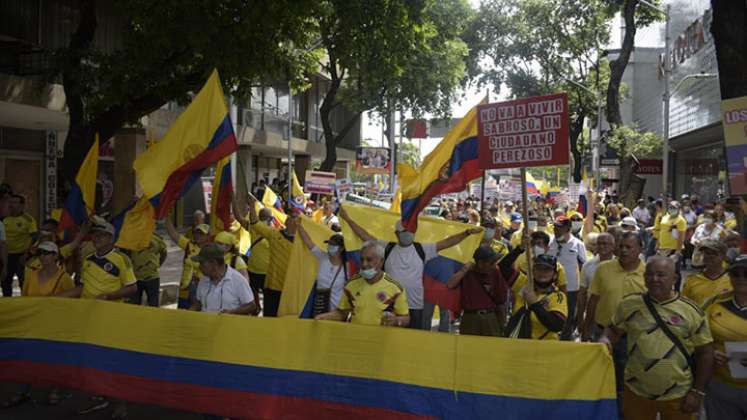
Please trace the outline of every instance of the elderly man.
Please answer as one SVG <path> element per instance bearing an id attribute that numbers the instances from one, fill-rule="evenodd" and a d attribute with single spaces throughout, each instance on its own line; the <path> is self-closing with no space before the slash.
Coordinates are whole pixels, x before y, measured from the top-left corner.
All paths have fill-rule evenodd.
<path id="1" fill-rule="evenodd" d="M 398 241 L 389 243 L 382 241 L 378 242 L 385 247 L 384 262 L 384 270 L 397 281 L 401 283 L 407 291 L 408 303 L 410 314 L 410 328 L 431 330 L 431 320 L 424 317 L 424 297 L 423 276 L 425 264 L 430 260 L 436 257 L 440 251 L 458 244 L 472 234 L 482 233 L 483 228 L 471 228 L 435 243 L 425 244 L 418 243 L 414 241 L 415 234 L 404 229 L 400 220 L 395 225 L 395 231 Z M 350 218 L 343 207 L 339 213 L 340 217 L 345 220 L 354 232 L 365 241 L 377 240 L 371 234 Z"/>
<path id="2" fill-rule="evenodd" d="M 198 255 L 191 258 L 199 264 L 200 271 L 204 274 L 197 287 L 196 300 L 190 309 L 196 311 L 246 315 L 254 312 L 256 308 L 253 294 L 245 277 L 226 263 L 223 249 L 215 243 L 211 243 L 202 247 Z"/>
<path id="3" fill-rule="evenodd" d="M 589 298 L 588 292 L 591 287 L 596 273 L 601 263 L 614 259 L 615 243 L 614 236 L 605 232 L 597 235 L 594 247 L 595 247 L 596 255 L 585 263 L 582 268 L 581 275 L 581 283 L 578 298 L 578 309 L 582 339 L 584 341 L 589 341 L 592 329 L 589 324 L 590 318 L 586 315 L 588 298 Z M 591 322 L 594 322 L 592 317 Z"/>
<path id="4" fill-rule="evenodd" d="M 352 277 L 350 281 L 344 286 L 344 293 L 337 308 L 333 311 L 318 315 L 315 319 L 320 320 L 327 320 L 346 321 L 349 317 L 351 323 L 367 325 L 378 325 L 404 327 L 410 324 L 410 319 L 407 301 L 407 294 L 404 288 L 383 271 L 385 248 L 376 241 L 367 241 L 361 249 L 361 269 L 358 275 Z"/>
<path id="5" fill-rule="evenodd" d="M 708 239 L 701 242 L 700 248 L 703 258 L 704 267 L 702 271 L 690 274 L 687 278 L 682 291 L 683 296 L 692 300 L 704 309 L 708 303 L 718 296 L 728 293 L 732 290 L 732 285 L 726 269 L 724 267 L 724 263 L 728 249 L 726 244 L 716 240 Z"/>
<path id="6" fill-rule="evenodd" d="M 623 414 L 626 419 L 654 420 L 659 415 L 666 420 L 692 419 L 702 404 L 706 386 L 713 372 L 714 362 L 713 339 L 703 311 L 691 301 L 680 296 L 674 289 L 675 277 L 675 263 L 669 258 L 659 256 L 651 258 L 646 266 L 644 275 L 647 292 L 629 295 L 621 302 L 601 340 L 610 347 L 623 336 L 627 334 L 628 361 L 625 368 L 625 389 L 623 399 Z"/>
<path id="7" fill-rule="evenodd" d="M 566 320 L 566 325 L 561 336 L 562 340 L 570 340 L 573 333 L 576 328 L 577 297 L 580 286 L 580 270 L 587 259 L 586 250 L 584 242 L 570 234 L 572 225 L 570 219 L 565 216 L 560 216 L 555 219 L 554 226 L 555 237 L 549 245 L 548 254 L 554 256 L 560 264 L 564 267 L 567 278 L 566 290 L 568 309 L 568 316 Z"/>

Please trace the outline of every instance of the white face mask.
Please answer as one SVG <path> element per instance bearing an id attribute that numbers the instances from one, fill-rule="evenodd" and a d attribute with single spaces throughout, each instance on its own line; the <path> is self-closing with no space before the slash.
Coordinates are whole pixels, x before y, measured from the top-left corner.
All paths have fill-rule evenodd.
<path id="1" fill-rule="evenodd" d="M 536 245 L 532 247 L 532 250 L 533 256 L 537 257 L 536 256 L 545 254 L 545 248 L 541 246 L 537 245 Z"/>
<path id="2" fill-rule="evenodd" d="M 484 232 L 484 239 L 486 240 L 490 240 L 494 238 L 496 231 L 495 229 L 491 228 L 487 228 Z"/>
<path id="3" fill-rule="evenodd" d="M 705 217 L 704 222 L 707 225 L 711 225 L 715 223 L 714 219 L 710 218 L 706 218 Z"/>
<path id="4" fill-rule="evenodd" d="M 572 221 L 572 231 L 575 233 L 580 232 L 583 226 L 583 222 L 581 221 Z"/>
<path id="5" fill-rule="evenodd" d="M 678 215 L 679 214 L 679 210 L 674 208 L 670 208 L 668 211 L 668 214 L 672 217 L 674 217 Z"/>
<path id="6" fill-rule="evenodd" d="M 530 230 L 536 230 L 537 228 L 537 222 L 535 221 L 529 221 L 527 225 Z"/>

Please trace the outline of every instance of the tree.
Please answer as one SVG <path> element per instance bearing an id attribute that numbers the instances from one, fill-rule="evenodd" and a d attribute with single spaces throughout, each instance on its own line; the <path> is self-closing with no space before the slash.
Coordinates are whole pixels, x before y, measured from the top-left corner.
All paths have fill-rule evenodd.
<path id="1" fill-rule="evenodd" d="M 137 124 L 141 117 L 154 111 L 170 101 L 185 101 L 190 93 L 199 89 L 214 68 L 218 68 L 226 91 L 240 97 L 247 96 L 252 85 L 265 78 L 290 77 L 301 84 L 303 74 L 314 67 L 314 55 L 295 48 L 309 44 L 312 31 L 310 16 L 317 11 L 317 2 L 306 0 L 278 0 L 270 2 L 254 2 L 247 0 L 123 0 L 112 3 L 120 40 L 115 48 L 104 50 L 94 42 L 99 26 L 96 0 L 80 0 L 79 5 L 79 20 L 68 47 L 57 51 L 58 65 L 56 70 L 62 77 L 69 110 L 70 125 L 65 145 L 62 175 L 71 180 L 97 132 L 102 139 L 108 139 L 126 124 Z"/>
<path id="2" fill-rule="evenodd" d="M 424 112 L 443 111 L 449 108 L 456 91 L 466 74 L 464 59 L 467 54 L 466 45 L 459 37 L 471 14 L 471 10 L 465 0 L 425 0 L 417 1 L 395 0 L 328 0 L 322 2 L 322 13 L 317 20 L 317 28 L 326 58 L 323 68 L 330 78 L 330 83 L 320 110 L 326 146 L 326 156 L 321 166 L 323 170 L 329 170 L 336 162 L 336 147 L 358 120 L 362 112 L 372 110 L 381 115 L 387 115 L 395 109 L 409 109 L 416 115 Z M 338 122 L 339 132 L 332 128 L 332 115 L 336 108 L 344 105 L 354 114 L 348 121 Z"/>
<path id="3" fill-rule="evenodd" d="M 639 0 L 607 0 L 611 7 L 620 11 L 625 24 L 625 32 L 620 50 L 617 58 L 609 62 L 610 73 L 606 96 L 606 105 L 607 120 L 613 132 L 624 124 L 620 109 L 622 79 L 634 48 L 635 35 L 638 28 L 648 26 L 653 22 L 662 18 L 661 14 L 647 6 L 638 7 Z M 618 191 L 622 193 L 625 201 L 625 196 L 629 191 L 629 187 L 633 173 L 633 162 L 628 150 L 628 144 L 625 140 L 619 143 L 618 151 L 621 157 L 621 167 Z M 659 0 L 653 0 L 652 3 L 656 5 L 660 4 Z"/>
<path id="4" fill-rule="evenodd" d="M 747 45 L 747 3 L 738 1 L 724 0 L 711 0 L 713 15 L 711 29 L 714 39 L 718 64 L 721 98 L 726 99 L 747 96 Z"/>
<path id="5" fill-rule="evenodd" d="M 484 2 L 476 20 L 470 29 L 469 40 L 474 47 L 468 62 L 472 75 L 483 74 L 478 77 L 478 83 L 490 83 L 495 86 L 505 85 L 510 89 L 512 97 L 521 97 L 543 95 L 565 91 L 569 93 L 570 123 L 570 146 L 574 159 L 574 178 L 580 182 L 583 157 L 579 142 L 586 117 L 596 121 L 597 109 L 597 97 L 576 84 L 581 84 L 599 92 L 609 74 L 599 60 L 599 52 L 609 41 L 609 24 L 613 10 L 605 0 L 570 0 L 559 2 L 550 2 L 539 0 L 492 0 Z"/>

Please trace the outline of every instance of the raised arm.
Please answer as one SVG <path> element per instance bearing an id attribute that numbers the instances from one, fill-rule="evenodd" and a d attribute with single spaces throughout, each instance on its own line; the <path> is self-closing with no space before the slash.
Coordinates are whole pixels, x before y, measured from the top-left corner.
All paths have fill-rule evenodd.
<path id="1" fill-rule="evenodd" d="M 588 208 L 586 209 L 586 213 L 584 216 L 584 224 L 582 228 L 582 239 L 585 239 L 589 233 L 593 232 L 594 228 L 594 210 L 593 212 L 596 197 L 592 190 L 587 190 L 585 194 L 586 199 Z"/>
<path id="2" fill-rule="evenodd" d="M 363 228 L 350 218 L 346 211 L 344 207 L 341 207 L 338 216 L 345 220 L 357 236 L 358 236 L 364 241 L 370 241 L 377 240 L 370 233 Z"/>
<path id="3" fill-rule="evenodd" d="M 179 241 L 180 235 L 179 233 L 174 226 L 173 223 L 169 217 L 165 217 L 165 226 L 167 233 L 172 240 L 176 243 L 180 242 Z"/>
<path id="4" fill-rule="evenodd" d="M 484 230 L 481 228 L 471 228 L 459 233 L 451 236 L 436 243 L 436 248 L 438 252 L 444 249 L 449 248 L 458 244 L 464 240 L 471 235 L 480 233 Z"/>
<path id="5" fill-rule="evenodd" d="M 250 224 L 254 224 L 258 222 L 258 217 L 256 209 L 256 203 L 257 201 L 255 197 L 251 196 L 248 199 L 249 212 L 250 220 L 249 219 Z"/>
<path id="6" fill-rule="evenodd" d="M 309 250 L 313 249 L 315 245 L 304 228 L 303 223 L 299 226 L 299 227 L 298 231 L 301 237 L 301 238 L 308 248 Z"/>
<path id="7" fill-rule="evenodd" d="M 244 216 L 244 214 L 239 207 L 239 202 L 238 204 L 237 200 L 233 200 L 232 203 L 232 207 L 234 218 L 244 229 L 249 230 L 249 223 Z"/>

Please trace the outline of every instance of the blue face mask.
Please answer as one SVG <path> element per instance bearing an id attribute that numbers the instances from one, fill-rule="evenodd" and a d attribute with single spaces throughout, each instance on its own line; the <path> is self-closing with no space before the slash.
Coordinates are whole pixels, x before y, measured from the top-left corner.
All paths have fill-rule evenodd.
<path id="1" fill-rule="evenodd" d="M 360 275 L 366 279 L 366 280 L 370 280 L 372 279 L 378 274 L 378 270 L 374 268 L 369 268 L 360 271 Z"/>
<path id="2" fill-rule="evenodd" d="M 327 251 L 328 255 L 333 256 L 337 255 L 340 251 L 340 246 L 336 245 L 328 245 L 328 247 Z"/>
<path id="3" fill-rule="evenodd" d="M 414 234 L 410 232 L 406 231 L 400 231 L 402 232 L 398 232 L 398 237 L 402 246 L 407 246 L 411 245 L 414 241 Z"/>
<path id="4" fill-rule="evenodd" d="M 492 228 L 489 228 L 484 231 L 484 239 L 486 240 L 490 240 L 494 238 L 496 231 L 496 230 Z"/>

